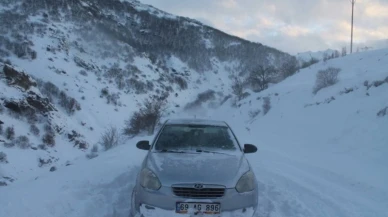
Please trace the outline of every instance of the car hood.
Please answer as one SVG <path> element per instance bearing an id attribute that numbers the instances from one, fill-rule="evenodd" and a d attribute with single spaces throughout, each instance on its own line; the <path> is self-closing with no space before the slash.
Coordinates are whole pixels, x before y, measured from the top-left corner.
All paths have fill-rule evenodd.
<path id="1" fill-rule="evenodd" d="M 243 174 L 249 170 L 249 164 L 248 162 L 242 153 L 225 154 L 211 153 L 156 153 L 150 152 L 147 158 L 146 166 L 150 169 L 157 175 L 163 186 L 170 186 L 176 184 L 186 184 L 197 183 L 222 185 L 228 188 L 234 188 L 237 182 Z"/>

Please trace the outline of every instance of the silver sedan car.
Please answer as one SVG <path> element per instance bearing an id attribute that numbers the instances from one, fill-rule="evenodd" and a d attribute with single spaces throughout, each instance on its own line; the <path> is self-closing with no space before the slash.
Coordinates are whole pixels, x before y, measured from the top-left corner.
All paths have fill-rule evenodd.
<path id="1" fill-rule="evenodd" d="M 245 156 L 246 153 L 253 153 L 258 150 L 254 145 L 248 144 L 241 146 L 230 127 L 225 122 L 194 119 L 176 119 L 166 121 L 157 134 L 152 142 L 146 141 L 138 141 L 137 147 L 148 152 L 142 164 L 132 193 L 131 212 L 132 217 L 154 217 L 215 216 L 219 217 L 230 216 L 243 216 L 250 217 L 255 215 L 258 202 L 258 188 L 256 178 Z"/>

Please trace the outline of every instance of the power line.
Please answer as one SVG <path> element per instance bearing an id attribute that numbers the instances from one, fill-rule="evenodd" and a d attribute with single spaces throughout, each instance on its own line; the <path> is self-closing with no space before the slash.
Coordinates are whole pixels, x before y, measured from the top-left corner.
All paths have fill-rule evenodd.
<path id="1" fill-rule="evenodd" d="M 356 0 L 350 0 L 350 1 L 352 5 L 352 9 L 351 24 L 351 42 L 350 49 L 350 53 L 352 53 L 353 43 L 353 29 L 354 13 L 354 5 L 356 2 Z"/>

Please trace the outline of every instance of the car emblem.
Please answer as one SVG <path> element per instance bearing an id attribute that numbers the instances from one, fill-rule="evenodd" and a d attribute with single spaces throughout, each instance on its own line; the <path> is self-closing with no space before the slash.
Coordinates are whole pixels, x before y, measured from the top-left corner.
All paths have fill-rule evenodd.
<path id="1" fill-rule="evenodd" d="M 203 184 L 194 184 L 194 188 L 197 189 L 202 189 L 203 188 Z"/>

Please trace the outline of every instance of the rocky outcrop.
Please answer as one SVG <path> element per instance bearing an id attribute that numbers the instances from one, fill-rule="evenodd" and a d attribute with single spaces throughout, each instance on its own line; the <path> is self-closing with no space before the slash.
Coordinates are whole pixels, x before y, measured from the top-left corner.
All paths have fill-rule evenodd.
<path id="1" fill-rule="evenodd" d="M 14 100 L 12 99 L 4 100 L 4 106 L 9 109 L 16 113 L 21 114 L 41 114 L 45 116 L 50 112 L 52 111 L 56 111 L 55 107 L 51 104 L 47 98 L 44 98 L 35 93 L 31 91 L 30 91 L 26 98 L 22 99 Z"/>
<path id="2" fill-rule="evenodd" d="M 18 87 L 24 91 L 26 91 L 30 89 L 32 87 L 36 87 L 37 85 L 37 83 L 27 74 L 23 72 L 20 72 L 11 67 L 12 66 L 5 65 L 3 68 L 4 75 L 8 82 L 8 85 Z"/>

